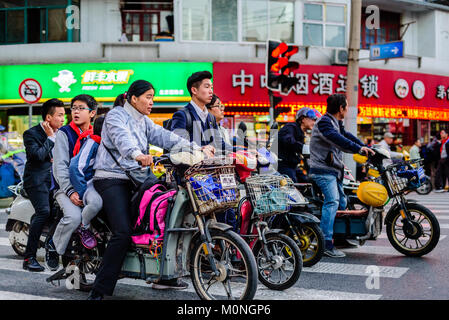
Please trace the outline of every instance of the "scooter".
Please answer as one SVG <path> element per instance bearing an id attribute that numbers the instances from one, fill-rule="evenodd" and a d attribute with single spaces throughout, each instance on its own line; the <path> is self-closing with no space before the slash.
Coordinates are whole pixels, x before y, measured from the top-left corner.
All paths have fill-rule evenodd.
<path id="1" fill-rule="evenodd" d="M 240 235 L 246 240 L 253 252 L 257 262 L 259 279 L 265 286 L 273 290 L 284 290 L 289 288 L 297 282 L 300 276 L 303 266 L 302 255 L 300 250 L 294 240 L 284 234 L 283 230 L 270 228 L 265 218 L 275 215 L 282 215 L 289 211 L 290 207 L 287 200 L 287 193 L 282 190 L 282 182 L 287 180 L 282 176 L 271 174 L 248 176 L 248 173 L 253 169 L 244 170 L 248 167 L 244 165 L 237 167 L 238 177 L 243 186 L 246 195 L 240 200 L 238 208 Z M 234 155 L 238 158 L 239 154 Z M 239 166 L 238 161 L 236 166 Z"/>
<path id="2" fill-rule="evenodd" d="M 403 196 L 419 187 L 424 177 L 422 168 L 414 169 L 412 161 L 392 163 L 389 151 L 381 148 L 373 148 L 375 155 L 367 157 L 359 155 L 354 155 L 354 161 L 367 166 L 368 181 L 361 182 L 355 195 L 348 196 L 348 210 L 338 210 L 334 224 L 334 239 L 356 240 L 361 246 L 368 240 L 376 240 L 381 233 L 383 224 L 385 224 L 387 236 L 393 247 L 401 253 L 408 256 L 417 257 L 427 254 L 435 248 L 439 240 L 440 234 L 440 228 L 439 223 L 432 211 L 413 200 L 407 199 Z M 324 202 L 322 195 L 315 183 L 296 185 L 311 203 L 307 207 L 316 217 L 321 217 L 321 208 Z M 385 207 L 390 201 L 394 201 L 388 212 L 384 213 Z"/>
<path id="3" fill-rule="evenodd" d="M 7 188 L 14 194 L 15 198 L 9 207 L 5 210 L 8 215 L 8 219 L 6 224 L 5 229 L 9 234 L 9 241 L 14 251 L 20 256 L 24 256 L 27 245 L 31 220 L 35 212 L 34 208 L 27 196 L 25 191 L 23 188 L 23 184 L 21 181 L 18 185 L 10 186 Z M 51 213 L 50 217 L 45 224 L 38 244 L 38 248 L 44 248 L 46 241 L 48 235 L 58 219 L 59 212 L 54 205 L 51 208 Z"/>
<path id="4" fill-rule="evenodd" d="M 220 159 L 206 159 L 194 164 L 187 165 L 183 155 L 185 151 L 177 154 L 152 157 L 155 165 L 162 164 L 167 170 L 162 180 L 171 188 L 176 188 L 177 194 L 169 200 L 169 205 L 165 219 L 165 230 L 163 240 L 143 245 L 131 243 L 123 263 L 120 277 L 125 278 L 141 279 L 149 283 L 178 278 L 190 274 L 194 288 L 201 299 L 209 300 L 216 299 L 253 299 L 257 289 L 257 268 L 255 259 L 247 243 L 227 225 L 216 221 L 215 213 L 225 209 L 224 204 L 232 200 L 224 196 L 219 199 L 206 201 L 201 200 L 204 195 L 199 193 L 205 191 L 201 188 L 195 189 L 190 178 L 196 175 L 210 175 L 217 179 L 235 185 L 233 166 L 224 166 Z M 51 283 L 64 279 L 74 288 L 83 291 L 92 290 L 94 276 L 98 271 L 108 242 L 112 235 L 106 218 L 100 214 L 90 222 L 97 234 L 97 246 L 92 249 L 85 248 L 81 243 L 79 236 L 73 235 L 65 254 L 62 256 L 63 268 L 46 280 Z M 232 261 L 231 257 L 240 256 L 239 261 Z"/>
<path id="5" fill-rule="evenodd" d="M 323 255 L 325 242 L 323 234 L 320 227 L 320 220 L 308 211 L 307 205 L 310 203 L 300 192 L 290 195 L 289 202 L 291 209 L 286 213 L 271 217 L 268 222 L 271 228 L 278 228 L 283 230 L 285 234 L 293 239 L 301 250 L 304 267 L 311 267 L 320 261 Z M 259 174 L 279 174 L 275 168 L 278 160 L 276 155 L 265 148 L 259 148 L 257 155 L 257 167 Z M 288 178 L 287 180 L 291 182 Z"/>

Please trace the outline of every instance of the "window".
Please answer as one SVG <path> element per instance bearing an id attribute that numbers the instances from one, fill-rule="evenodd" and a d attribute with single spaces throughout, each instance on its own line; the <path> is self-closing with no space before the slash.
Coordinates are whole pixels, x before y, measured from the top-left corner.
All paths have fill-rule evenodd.
<path id="1" fill-rule="evenodd" d="M 316 4 L 311 3 L 304 4 L 303 41 L 303 45 L 308 46 L 340 47 L 346 47 L 346 7 L 342 5 Z"/>
<path id="2" fill-rule="evenodd" d="M 238 26 L 237 15 L 237 0 L 191 0 L 182 2 L 182 30 L 183 40 L 216 41 L 237 41 Z"/>
<path id="3" fill-rule="evenodd" d="M 294 41 L 294 1 L 246 0 L 182 0 L 182 32 L 183 40 L 212 41 L 227 41 L 264 42 L 270 39 L 278 39 L 290 43 Z M 241 34 L 239 37 L 239 25 L 241 28 Z"/>
<path id="4" fill-rule="evenodd" d="M 67 19 L 72 13 L 66 14 L 66 8 L 71 5 L 75 5 L 79 6 L 79 0 L 0 0 L 0 44 L 40 43 L 45 42 L 56 42 L 79 41 L 79 29 L 74 29 L 68 30 L 66 24 Z"/>
<path id="5" fill-rule="evenodd" d="M 242 29 L 243 37 L 242 41 L 258 42 L 262 42 L 267 40 L 268 36 L 268 1 L 259 0 L 261 1 L 250 0 L 242 2 L 242 21 L 243 31 Z"/>
<path id="6" fill-rule="evenodd" d="M 125 34 L 128 41 L 152 41 L 159 40 L 163 38 L 166 40 L 173 40 L 174 25 L 173 24 L 173 1 L 164 0 L 166 1 L 151 1 L 139 3 L 135 1 L 125 1 L 121 3 L 122 23 L 122 33 Z"/>
<path id="7" fill-rule="evenodd" d="M 380 11 L 380 28 L 376 30 L 377 29 L 368 29 L 364 23 L 368 17 L 365 13 L 365 8 L 363 8 L 362 11 L 361 42 L 361 48 L 365 49 L 369 49 L 370 44 L 381 43 L 393 41 L 400 40 L 400 14 L 390 12 Z"/>
<path id="8" fill-rule="evenodd" d="M 182 15 L 183 37 L 184 40 L 198 40 L 205 41 L 210 40 L 210 0 L 194 0 L 192 1 L 183 1 Z"/>

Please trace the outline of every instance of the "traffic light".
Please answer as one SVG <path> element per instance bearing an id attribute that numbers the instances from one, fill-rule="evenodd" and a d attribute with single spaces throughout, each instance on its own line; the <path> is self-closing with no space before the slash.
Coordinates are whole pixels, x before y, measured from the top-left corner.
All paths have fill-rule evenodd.
<path id="1" fill-rule="evenodd" d="M 286 43 L 277 41 L 269 40 L 267 46 L 267 59 L 266 70 L 267 88 L 273 91 L 278 91 L 284 95 L 288 95 L 293 86 L 298 83 L 298 78 L 289 76 L 291 72 L 299 67 L 299 63 L 297 62 L 289 61 L 290 57 L 298 52 L 299 48 L 298 46 L 288 46 Z"/>

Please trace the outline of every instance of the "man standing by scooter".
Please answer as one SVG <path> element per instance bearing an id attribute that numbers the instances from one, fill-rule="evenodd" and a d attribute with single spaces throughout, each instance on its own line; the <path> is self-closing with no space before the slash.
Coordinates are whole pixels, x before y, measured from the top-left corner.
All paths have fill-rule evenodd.
<path id="1" fill-rule="evenodd" d="M 346 198 L 342 186 L 342 182 L 344 174 L 343 152 L 352 153 L 369 153 L 374 154 L 374 151 L 365 146 L 361 141 L 350 133 L 345 131 L 343 125 L 343 120 L 348 110 L 346 97 L 341 94 L 333 94 L 328 97 L 327 102 L 327 113 L 317 121 L 312 130 L 312 135 L 310 145 L 310 178 L 317 184 L 324 196 L 324 200 L 320 226 L 325 237 L 325 249 L 324 254 L 331 257 L 345 257 L 344 253 L 336 249 L 332 241 L 334 221 L 336 216 L 337 210 L 346 208 Z"/>
<path id="2" fill-rule="evenodd" d="M 23 267 L 26 270 L 38 272 L 43 271 L 44 267 L 40 265 L 36 259 L 36 254 L 42 231 L 46 221 L 50 216 L 50 196 L 52 176 L 51 172 L 52 158 L 52 150 L 54 146 L 55 138 L 55 132 L 63 125 L 65 112 L 64 103 L 57 99 L 50 99 L 43 104 L 42 109 L 42 116 L 43 122 L 25 131 L 23 137 L 27 159 L 25 166 L 23 178 L 23 186 L 34 208 L 35 212 L 32 218 L 31 222 Z M 51 262 L 52 259 L 47 259 Z"/>

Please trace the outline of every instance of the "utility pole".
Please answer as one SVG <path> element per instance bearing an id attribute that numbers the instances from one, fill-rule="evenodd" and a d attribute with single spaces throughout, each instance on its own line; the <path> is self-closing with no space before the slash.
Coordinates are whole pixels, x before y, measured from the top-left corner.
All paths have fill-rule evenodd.
<path id="1" fill-rule="evenodd" d="M 347 89 L 348 111 L 345 117 L 345 130 L 357 137 L 357 124 L 358 102 L 359 67 L 359 54 L 360 46 L 361 22 L 362 0 L 351 0 L 351 7 L 350 30 L 350 38 L 348 54 L 347 83 Z M 356 165 L 351 154 L 345 154 L 344 161 L 346 165 L 352 172 L 355 177 L 356 171 Z"/>

